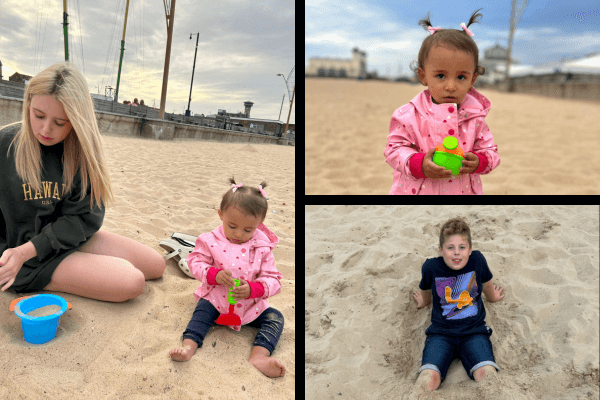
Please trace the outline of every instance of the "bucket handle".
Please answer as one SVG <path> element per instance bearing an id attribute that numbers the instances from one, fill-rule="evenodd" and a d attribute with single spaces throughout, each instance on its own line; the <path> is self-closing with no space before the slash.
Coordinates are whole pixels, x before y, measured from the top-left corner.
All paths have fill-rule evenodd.
<path id="1" fill-rule="evenodd" d="M 11 312 L 14 311 L 16 304 L 22 300 L 28 298 L 38 296 L 36 295 L 32 296 L 28 296 L 20 297 L 14 300 L 10 303 L 9 309 Z M 72 309 L 72 305 L 71 303 L 67 303 L 68 305 L 67 309 Z"/>

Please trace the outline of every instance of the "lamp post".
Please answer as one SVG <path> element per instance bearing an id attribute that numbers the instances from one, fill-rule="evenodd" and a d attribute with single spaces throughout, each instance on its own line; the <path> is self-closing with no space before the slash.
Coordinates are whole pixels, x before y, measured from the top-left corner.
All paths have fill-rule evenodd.
<path id="1" fill-rule="evenodd" d="M 187 108 L 185 116 L 190 116 L 191 112 L 190 111 L 190 107 L 192 90 L 194 74 L 195 70 L 195 65 L 197 52 L 199 36 L 199 32 L 195 35 L 197 35 L 197 40 L 195 54 L 194 60 L 192 77 L 191 82 L 190 93 L 188 105 L 188 110 Z M 192 35 L 194 34 L 190 34 L 190 40 L 192 39 Z"/>

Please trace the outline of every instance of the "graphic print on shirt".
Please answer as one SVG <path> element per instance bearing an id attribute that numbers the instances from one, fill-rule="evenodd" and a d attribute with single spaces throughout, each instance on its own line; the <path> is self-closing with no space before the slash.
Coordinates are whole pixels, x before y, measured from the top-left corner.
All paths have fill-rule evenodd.
<path id="1" fill-rule="evenodd" d="M 476 273 L 473 271 L 456 277 L 446 278 L 435 278 L 436 291 L 441 300 L 442 315 L 449 320 L 456 320 L 476 316 L 478 312 L 476 298 L 479 294 L 476 281 Z"/>
<path id="2" fill-rule="evenodd" d="M 61 195 L 59 192 L 59 188 L 60 184 L 56 182 L 43 181 L 41 182 L 43 193 L 37 190 L 33 189 L 30 184 L 24 184 L 22 185 L 24 193 L 24 201 L 28 201 L 42 199 L 42 204 L 47 205 L 52 204 L 52 200 L 47 200 L 53 198 L 59 201 L 61 200 Z M 62 183 L 62 195 L 64 195 L 66 188 L 66 184 Z"/>

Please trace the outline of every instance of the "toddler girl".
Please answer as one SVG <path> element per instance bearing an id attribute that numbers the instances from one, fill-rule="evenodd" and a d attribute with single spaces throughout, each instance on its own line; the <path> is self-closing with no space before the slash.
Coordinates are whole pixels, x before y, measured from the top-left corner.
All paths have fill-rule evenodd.
<path id="1" fill-rule="evenodd" d="M 237 185 L 231 178 L 232 187 L 223 197 L 218 214 L 223 224 L 213 231 L 199 236 L 196 241 L 195 249 L 186 259 L 191 273 L 202 282 L 194 294 L 198 303 L 191 319 L 183 335 L 183 347 L 169 351 L 172 360 L 187 361 L 193 356 L 197 348 L 202 346 L 203 340 L 208 331 L 220 314 L 229 312 L 228 290 L 234 286 L 234 279 L 239 279 L 242 284 L 233 290 L 236 303 L 233 312 L 241 318 L 241 324 L 259 328 L 249 360 L 256 368 L 269 377 L 277 377 L 284 376 L 285 368 L 281 362 L 270 357 L 276 346 L 282 332 L 284 323 L 283 315 L 276 309 L 269 307 L 266 299 L 279 293 L 281 288 L 280 281 L 282 274 L 276 269 L 272 250 L 278 242 L 278 237 L 263 224 L 268 207 L 264 181 L 258 188 L 252 188 L 241 184 Z M 238 325 L 230 327 L 238 331 L 242 327 Z"/>
<path id="2" fill-rule="evenodd" d="M 488 174 L 499 165 L 500 159 L 491 133 L 484 119 L 491 107 L 490 101 L 472 87 L 478 76 L 485 74 L 485 68 L 478 65 L 478 49 L 468 27 L 482 16 L 476 11 L 471 17 L 468 24 L 461 23 L 462 30 L 433 28 L 428 17 L 418 23 L 427 28 L 430 34 L 423 42 L 418 57 L 418 75 L 421 83 L 430 89 L 421 92 L 409 103 L 396 110 L 392 116 L 387 144 L 384 154 L 386 161 L 394 170 L 394 179 L 390 194 L 484 194 L 479 174 Z M 447 136 L 456 138 L 465 155 L 458 176 L 453 176 L 451 171 L 432 162 L 435 149 Z"/>

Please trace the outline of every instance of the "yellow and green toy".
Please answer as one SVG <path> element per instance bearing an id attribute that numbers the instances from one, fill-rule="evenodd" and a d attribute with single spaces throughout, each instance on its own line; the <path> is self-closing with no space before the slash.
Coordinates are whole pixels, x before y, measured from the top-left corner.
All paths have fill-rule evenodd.
<path id="1" fill-rule="evenodd" d="M 437 165 L 444 167 L 452 172 L 453 175 L 458 175 L 464 159 L 464 154 L 462 148 L 460 147 L 456 138 L 452 136 L 449 136 L 444 139 L 442 143 L 436 146 L 436 150 L 433 156 L 433 162 Z"/>

